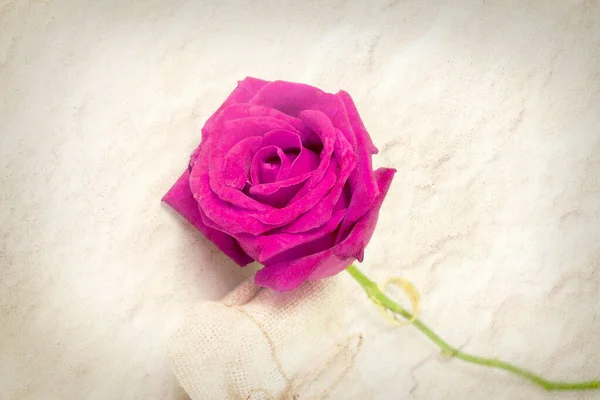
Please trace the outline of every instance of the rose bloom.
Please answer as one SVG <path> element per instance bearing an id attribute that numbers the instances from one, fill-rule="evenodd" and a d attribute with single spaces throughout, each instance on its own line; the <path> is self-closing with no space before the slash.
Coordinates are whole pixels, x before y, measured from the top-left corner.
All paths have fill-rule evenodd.
<path id="1" fill-rule="evenodd" d="M 249 77 L 242 80 L 221 106 L 208 120 L 202 129 L 202 141 L 192 155 L 187 169 L 163 198 L 166 203 L 184 217 L 241 267 L 255 260 L 265 266 L 255 276 L 256 284 L 280 291 L 290 291 L 305 281 L 325 278 L 337 274 L 357 259 L 362 262 L 365 248 L 374 231 L 380 208 L 396 171 L 388 168 L 372 169 L 372 155 L 378 153 L 349 94 L 343 91 L 331 95 L 309 85 L 280 81 L 271 82 Z"/>

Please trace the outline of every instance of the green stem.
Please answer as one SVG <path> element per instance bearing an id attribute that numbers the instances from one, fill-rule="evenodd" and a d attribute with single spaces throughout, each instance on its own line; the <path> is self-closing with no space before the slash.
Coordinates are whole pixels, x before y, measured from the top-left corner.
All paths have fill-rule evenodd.
<path id="1" fill-rule="evenodd" d="M 516 366 L 507 362 L 497 359 L 481 357 L 465 353 L 450 345 L 419 319 L 414 319 L 412 324 L 439 347 L 444 355 L 460 359 L 466 362 L 503 370 L 513 373 L 538 385 L 549 391 L 558 391 L 585 390 L 600 389 L 600 380 L 580 382 L 572 382 L 554 381 L 548 380 L 528 370 Z M 401 316 L 406 319 L 410 319 L 414 316 L 408 311 L 385 295 L 375 282 L 372 281 L 366 276 L 355 266 L 351 265 L 346 269 L 350 274 L 363 288 L 368 296 L 372 301 Z"/>

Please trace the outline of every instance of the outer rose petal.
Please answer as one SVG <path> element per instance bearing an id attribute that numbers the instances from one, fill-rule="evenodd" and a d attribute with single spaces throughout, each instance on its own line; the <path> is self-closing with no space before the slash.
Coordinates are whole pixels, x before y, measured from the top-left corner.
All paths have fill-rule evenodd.
<path id="1" fill-rule="evenodd" d="M 330 270 L 335 270 L 339 272 L 347 267 L 352 263 L 353 259 L 349 258 L 339 259 L 330 248 L 329 250 L 314 254 L 303 258 L 281 263 L 266 267 L 257 272 L 255 276 L 255 282 L 257 285 L 267 287 L 277 291 L 284 292 L 290 291 L 295 289 L 308 279 L 317 266 Z"/>
<path id="2" fill-rule="evenodd" d="M 189 184 L 189 172 L 185 171 L 171 188 L 164 196 L 162 200 L 191 223 L 194 227 L 200 231 L 213 243 L 222 251 L 240 266 L 245 266 L 254 260 L 246 254 L 234 238 L 220 231 L 211 228 L 205 225 L 202 220 L 202 216 L 197 203 L 192 194 Z"/>
<path id="3" fill-rule="evenodd" d="M 395 169 L 385 168 L 379 168 L 374 172 L 374 176 L 378 185 L 379 193 L 371 209 L 366 213 L 359 220 L 351 229 L 349 233 L 336 247 L 335 252 L 338 256 L 345 255 L 351 256 L 361 262 L 363 261 L 364 250 L 368 244 L 371 238 L 376 226 L 381 206 L 386 196 L 396 171 Z M 328 271 L 324 269 L 319 269 L 312 275 L 310 279 L 319 279 L 336 274 L 340 271 Z"/>
<path id="4" fill-rule="evenodd" d="M 282 81 L 275 81 L 263 86 L 248 103 L 276 109 L 295 117 L 301 112 L 305 110 L 316 110 L 321 111 L 329 116 L 334 114 L 339 104 L 336 100 L 334 95 L 323 91 L 315 87 L 304 84 Z"/>
<path id="5" fill-rule="evenodd" d="M 369 152 L 373 154 L 377 154 L 378 150 L 374 144 L 365 127 L 359 114 L 355 104 L 350 95 L 346 92 L 342 90 L 337 93 L 337 96 L 341 98 L 345 106 L 348 119 L 357 137 L 361 137 L 361 144 L 357 143 L 358 146 L 363 145 Z"/>
<path id="6" fill-rule="evenodd" d="M 205 140 L 211 129 L 221 110 L 232 104 L 248 102 L 257 92 L 269 82 L 260 79 L 249 77 L 247 77 L 243 80 L 238 82 L 237 86 L 219 108 L 207 121 L 202 129 L 202 140 Z"/>
<path id="7" fill-rule="evenodd" d="M 328 220 L 326 224 L 310 231 L 294 234 L 283 232 L 278 232 L 267 235 L 254 235 L 242 234 L 236 235 L 237 239 L 244 250 L 259 262 L 268 264 L 270 259 L 282 253 L 292 250 L 299 253 L 306 252 L 306 244 L 332 234 L 339 225 L 345 214 L 345 210 L 339 210 Z M 287 253 L 284 257 L 288 258 Z"/>
<path id="8" fill-rule="evenodd" d="M 204 130 L 209 131 L 209 133 L 219 125 L 223 124 L 224 122 L 243 118 L 268 117 L 274 118 L 285 122 L 293 127 L 301 135 L 307 135 L 307 139 L 313 138 L 314 135 L 304 126 L 303 122 L 299 119 L 283 113 L 275 109 L 246 103 L 238 103 L 229 105 L 213 115 L 214 118 L 209 126 L 205 125 Z"/>
<path id="9" fill-rule="evenodd" d="M 346 108 L 348 118 L 353 129 L 356 140 L 359 159 L 357 167 L 353 174 L 351 181 L 353 184 L 351 188 L 352 198 L 349 206 L 348 213 L 340 231 L 342 235 L 346 234 L 352 225 L 371 208 L 378 194 L 378 184 L 372 172 L 372 155 L 378 153 L 378 149 L 374 145 L 363 123 L 352 99 L 348 93 L 341 91 L 337 94 L 342 100 Z"/>
<path id="10" fill-rule="evenodd" d="M 349 266 L 362 252 L 372 237 L 378 217 L 380 208 L 396 171 L 394 169 L 380 168 L 374 173 L 379 189 L 379 193 L 372 207 L 355 225 L 347 237 L 341 242 L 327 250 L 301 258 L 285 262 L 269 265 L 257 272 L 255 279 L 256 284 L 274 289 L 278 291 L 289 291 L 294 289 L 306 280 L 315 280 L 333 276 Z"/>

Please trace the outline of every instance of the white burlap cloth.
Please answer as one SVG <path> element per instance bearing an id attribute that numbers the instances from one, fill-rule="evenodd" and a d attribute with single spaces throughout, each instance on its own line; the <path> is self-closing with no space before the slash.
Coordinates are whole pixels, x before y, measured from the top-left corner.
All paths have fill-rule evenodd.
<path id="1" fill-rule="evenodd" d="M 362 333 L 349 332 L 345 319 L 346 299 L 335 278 L 323 281 L 307 283 L 294 292 L 280 293 L 254 285 L 251 279 L 243 283 L 220 302 L 202 302 L 193 307 L 172 341 L 170 354 L 172 368 L 180 383 L 192 400 L 240 399 L 244 400 L 275 399 L 362 399 L 370 397 L 361 392 L 352 376 L 354 363 L 362 345 Z"/>

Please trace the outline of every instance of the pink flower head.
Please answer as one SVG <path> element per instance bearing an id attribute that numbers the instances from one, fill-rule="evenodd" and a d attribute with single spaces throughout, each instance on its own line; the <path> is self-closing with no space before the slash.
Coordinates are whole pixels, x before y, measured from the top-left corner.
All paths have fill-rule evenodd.
<path id="1" fill-rule="evenodd" d="M 269 82 L 249 77 L 241 81 L 221 106 L 208 120 L 202 130 L 202 141 L 191 157 L 188 168 L 164 197 L 164 201 L 183 216 L 235 262 L 243 266 L 255 260 L 265 266 L 254 276 L 257 284 L 280 291 L 292 290 L 306 280 L 322 279 L 337 274 L 355 260 L 362 261 L 364 250 L 373 233 L 381 205 L 395 173 L 395 169 L 381 168 L 373 171 L 371 157 L 377 152 L 349 94 L 343 91 L 331 95 L 309 85 L 280 81 Z"/>

